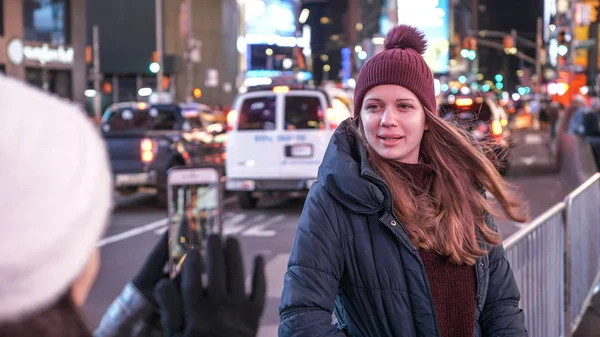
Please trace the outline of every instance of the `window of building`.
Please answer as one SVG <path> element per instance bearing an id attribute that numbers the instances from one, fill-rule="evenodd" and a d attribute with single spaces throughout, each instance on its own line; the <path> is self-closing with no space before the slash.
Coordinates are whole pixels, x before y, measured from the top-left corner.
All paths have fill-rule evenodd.
<path id="1" fill-rule="evenodd" d="M 70 43 L 70 0 L 23 0 L 23 10 L 24 36 L 25 40 L 45 42 L 55 45 L 62 45 Z"/>

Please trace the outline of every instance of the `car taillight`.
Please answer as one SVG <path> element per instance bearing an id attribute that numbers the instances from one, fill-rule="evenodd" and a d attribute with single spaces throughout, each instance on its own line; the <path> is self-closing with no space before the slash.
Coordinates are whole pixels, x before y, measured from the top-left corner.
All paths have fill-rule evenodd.
<path id="1" fill-rule="evenodd" d="M 142 139 L 140 143 L 141 155 L 141 159 L 144 163 L 148 163 L 154 160 L 155 155 L 158 150 L 158 147 L 156 141 L 151 139 Z"/>
<path id="2" fill-rule="evenodd" d="M 231 110 L 227 115 L 227 126 L 226 130 L 228 131 L 232 131 L 233 129 L 234 124 L 237 123 L 238 115 L 237 111 L 233 110 Z"/>
<path id="3" fill-rule="evenodd" d="M 494 136 L 498 136 L 502 134 L 503 132 L 503 128 L 500 121 L 499 121 L 496 120 L 492 122 L 492 132 Z"/>
<path id="4" fill-rule="evenodd" d="M 338 114 L 335 109 L 329 107 L 326 111 L 326 116 L 328 121 L 329 127 L 331 130 L 335 130 L 338 126 L 340 122 Z"/>

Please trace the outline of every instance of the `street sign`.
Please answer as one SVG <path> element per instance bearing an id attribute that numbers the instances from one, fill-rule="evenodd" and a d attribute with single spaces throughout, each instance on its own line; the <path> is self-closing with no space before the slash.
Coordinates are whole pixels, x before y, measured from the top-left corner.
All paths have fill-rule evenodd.
<path id="1" fill-rule="evenodd" d="M 185 59 L 189 62 L 196 63 L 200 63 L 202 59 L 201 54 L 202 46 L 202 42 L 198 39 L 190 38 L 188 34 L 187 43 L 187 48 L 185 52 Z"/>
<path id="2" fill-rule="evenodd" d="M 180 4 L 179 18 L 179 22 L 180 34 L 182 38 L 184 38 L 188 35 L 189 31 L 190 24 L 189 23 L 189 8 L 188 3 L 189 2 L 185 1 Z"/>

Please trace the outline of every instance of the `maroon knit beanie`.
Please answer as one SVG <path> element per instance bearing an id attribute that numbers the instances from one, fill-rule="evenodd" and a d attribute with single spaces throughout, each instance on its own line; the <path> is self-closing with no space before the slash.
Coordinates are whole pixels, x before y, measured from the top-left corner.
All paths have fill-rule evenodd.
<path id="1" fill-rule="evenodd" d="M 393 84 L 403 86 L 415 94 L 426 109 L 433 113 L 437 113 L 433 74 L 422 56 L 426 49 L 426 43 L 424 34 L 414 27 L 407 25 L 398 25 L 389 31 L 384 44 L 385 50 L 371 57 L 363 66 L 359 73 L 354 96 L 354 112 L 355 118 L 360 113 L 365 94 L 371 89 L 380 85 Z"/>

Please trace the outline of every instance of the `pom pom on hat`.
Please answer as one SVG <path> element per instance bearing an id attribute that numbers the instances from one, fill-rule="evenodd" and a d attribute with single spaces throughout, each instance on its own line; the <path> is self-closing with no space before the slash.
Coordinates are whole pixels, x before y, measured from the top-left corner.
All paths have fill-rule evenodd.
<path id="1" fill-rule="evenodd" d="M 390 30 L 388 33 L 384 43 L 384 48 L 387 50 L 398 48 L 403 49 L 414 49 L 417 53 L 422 55 L 425 51 L 427 47 L 427 43 L 425 39 L 425 35 L 415 27 L 407 25 L 398 25 Z"/>
<path id="2" fill-rule="evenodd" d="M 364 97 L 369 90 L 380 85 L 398 85 L 408 89 L 415 94 L 423 106 L 433 114 L 437 114 L 437 106 L 433 75 L 422 55 L 425 51 L 427 43 L 424 34 L 416 28 L 408 25 L 399 25 L 390 30 L 384 43 L 384 50 L 368 59 L 361 69 L 357 81 L 354 98 L 354 111 L 355 117 L 360 113 Z"/>

